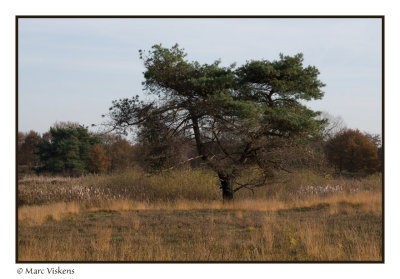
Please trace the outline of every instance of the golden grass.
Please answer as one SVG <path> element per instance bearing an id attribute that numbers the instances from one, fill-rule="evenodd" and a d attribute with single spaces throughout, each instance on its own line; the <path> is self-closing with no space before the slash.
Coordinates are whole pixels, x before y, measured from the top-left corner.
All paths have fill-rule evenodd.
<path id="1" fill-rule="evenodd" d="M 332 214 L 327 209 L 316 209 L 301 211 L 295 209 L 286 211 L 212 210 L 189 210 L 186 206 L 185 210 L 159 210 L 149 209 L 133 211 L 92 211 L 80 214 L 76 220 L 49 221 L 39 226 L 22 222 L 19 231 L 19 260 L 56 261 L 382 261 L 382 237 L 380 216 L 363 213 L 351 214 L 344 213 Z"/>
<path id="2" fill-rule="evenodd" d="M 76 214 L 80 212 L 82 208 L 75 202 L 68 202 L 70 203 L 62 202 L 52 204 L 35 206 L 24 206 L 18 209 L 18 221 L 25 221 L 32 222 L 36 224 L 42 224 L 43 222 L 52 220 L 59 221 L 71 214 Z"/>
<path id="3" fill-rule="evenodd" d="M 125 199 L 151 203 L 170 202 L 182 200 L 190 200 L 202 202 L 221 201 L 221 193 L 216 175 L 210 171 L 200 170 L 190 170 L 172 171 L 159 175 L 149 175 L 140 170 L 134 169 L 122 173 L 107 175 L 89 175 L 77 178 L 28 176 L 18 181 L 18 206 L 76 201 L 81 203 L 108 200 L 118 200 Z M 276 181 L 272 181 L 266 186 L 255 189 L 254 194 L 245 188 L 235 193 L 235 200 L 246 200 L 253 199 L 287 201 L 295 201 L 299 199 L 308 199 L 313 196 L 324 196 L 341 193 L 350 194 L 358 192 L 381 192 L 382 179 L 379 174 L 358 179 L 334 178 L 306 171 L 290 174 L 279 174 Z"/>
<path id="4" fill-rule="evenodd" d="M 62 202 L 44 205 L 26 206 L 22 206 L 18 211 L 18 220 L 28 220 L 38 224 L 41 224 L 50 218 L 58 221 L 64 218 L 70 217 L 70 214 L 76 214 L 80 212 L 89 212 L 105 210 L 114 211 L 151 210 L 234 210 L 239 217 L 242 211 L 255 211 L 272 212 L 281 210 L 302 209 L 310 209 L 322 206 L 328 205 L 330 210 L 330 214 L 344 213 L 353 214 L 360 212 L 376 214 L 380 214 L 382 210 L 382 198 L 381 194 L 372 192 L 362 192 L 349 195 L 342 194 L 338 194 L 325 197 L 313 197 L 308 200 L 300 200 L 293 202 L 286 202 L 274 200 L 241 200 L 230 203 L 225 203 L 218 201 L 202 202 L 190 200 L 181 200 L 173 202 L 148 203 L 129 200 L 108 200 L 100 202 L 96 202 L 96 206 L 80 205 L 75 202 Z"/>
<path id="5" fill-rule="evenodd" d="M 222 203 L 215 177 L 207 171 L 189 170 L 157 176 L 146 176 L 141 170 L 106 176 L 90 176 L 78 178 L 57 178 L 27 177 L 20 181 L 18 188 L 18 197 L 21 202 L 18 209 L 18 255 L 20 261 L 382 261 L 382 206 L 381 175 L 376 175 L 359 179 L 352 179 L 325 177 L 308 172 L 301 172 L 285 177 L 281 182 L 257 189 L 254 194 L 245 190 L 238 192 L 233 203 Z"/>

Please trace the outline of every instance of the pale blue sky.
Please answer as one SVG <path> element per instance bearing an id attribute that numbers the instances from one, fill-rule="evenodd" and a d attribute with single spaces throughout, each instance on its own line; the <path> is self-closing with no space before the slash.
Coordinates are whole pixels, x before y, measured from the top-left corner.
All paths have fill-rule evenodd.
<path id="1" fill-rule="evenodd" d="M 44 19 L 19 19 L 19 130 L 25 132 L 32 129 L 41 133 L 46 131 L 57 121 L 73 121 L 86 125 L 102 123 L 101 115 L 107 112 L 112 100 L 137 95 L 143 95 L 142 86 L 144 68 L 138 54 L 139 49 L 149 50 L 157 42 L 169 47 L 177 43 L 187 51 L 189 60 L 196 60 L 202 63 L 209 63 L 221 58 L 223 66 L 235 62 L 239 66 L 247 60 L 256 59 L 277 60 L 280 52 L 286 55 L 293 55 L 300 52 L 304 53 L 304 65 L 315 65 L 321 72 L 320 79 L 327 84 L 323 100 L 306 103 L 313 109 L 325 111 L 335 116 L 341 116 L 348 127 L 372 133 L 381 133 L 381 19 L 276 19 L 272 18 L 224 19 L 156 19 L 152 18 L 90 19 L 62 18 Z"/>

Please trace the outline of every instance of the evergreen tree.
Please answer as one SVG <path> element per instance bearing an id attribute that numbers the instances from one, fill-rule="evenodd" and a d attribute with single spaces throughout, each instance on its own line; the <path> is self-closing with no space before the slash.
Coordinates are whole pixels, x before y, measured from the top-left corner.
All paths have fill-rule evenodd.
<path id="1" fill-rule="evenodd" d="M 41 141 L 38 145 L 38 154 L 40 158 L 41 165 L 38 169 L 39 172 L 61 173 L 67 175 L 78 175 L 89 171 L 86 162 L 90 160 L 90 151 L 93 145 L 101 142 L 98 138 L 89 134 L 87 128 L 80 126 L 77 127 L 70 126 L 66 127 L 54 127 L 50 128 L 50 137 L 46 140 Z"/>
<path id="2" fill-rule="evenodd" d="M 147 91 L 157 97 L 157 101 L 143 102 L 136 97 L 114 101 L 109 114 L 113 128 L 123 132 L 133 126 L 138 127 L 139 137 L 146 133 L 146 138 L 153 139 L 154 150 L 161 158 L 157 163 L 169 163 L 166 157 L 175 155 L 174 147 L 192 143 L 196 148 L 198 157 L 210 168 L 215 171 L 221 182 L 223 200 L 231 200 L 237 190 L 263 184 L 275 169 L 285 169 L 286 158 L 303 156 L 298 153 L 294 156 L 283 156 L 285 152 L 295 152 L 293 148 L 321 135 L 325 121 L 315 119 L 320 113 L 311 110 L 304 105 L 304 101 L 323 98 L 323 93 L 321 89 L 324 85 L 318 78 L 319 72 L 315 66 L 303 66 L 303 54 L 292 56 L 281 55 L 279 60 L 271 61 L 266 60 L 250 61 L 236 69 L 234 64 L 228 67 L 222 67 L 219 60 L 209 65 L 185 60 L 186 53 L 176 45 L 169 49 L 156 44 L 148 53 L 140 51 L 146 69 L 144 73 L 144 86 Z M 246 183 L 238 183 L 238 178 L 248 167 L 257 165 L 263 175 L 260 180 Z M 153 159 L 157 158 L 157 154 L 149 152 Z"/>

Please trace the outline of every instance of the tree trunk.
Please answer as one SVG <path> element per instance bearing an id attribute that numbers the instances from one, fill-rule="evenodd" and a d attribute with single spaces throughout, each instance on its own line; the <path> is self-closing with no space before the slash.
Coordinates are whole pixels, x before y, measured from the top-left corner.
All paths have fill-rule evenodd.
<path id="1" fill-rule="evenodd" d="M 233 189 L 234 183 L 234 179 L 233 177 L 221 174 L 218 174 L 219 180 L 220 178 L 222 193 L 223 201 L 225 202 L 229 202 L 233 200 L 233 196 L 234 192 Z"/>
<path id="2" fill-rule="evenodd" d="M 195 116 L 192 116 L 191 119 L 195 138 L 197 150 L 200 157 L 201 156 L 202 160 L 206 162 L 211 166 L 213 165 L 211 161 L 209 160 L 208 153 L 201 139 L 201 135 L 198 120 Z M 226 175 L 218 172 L 218 176 L 220 180 L 222 192 L 223 200 L 225 202 L 229 202 L 233 200 L 233 196 L 234 190 L 233 192 L 234 180 L 234 176 L 230 175 Z"/>

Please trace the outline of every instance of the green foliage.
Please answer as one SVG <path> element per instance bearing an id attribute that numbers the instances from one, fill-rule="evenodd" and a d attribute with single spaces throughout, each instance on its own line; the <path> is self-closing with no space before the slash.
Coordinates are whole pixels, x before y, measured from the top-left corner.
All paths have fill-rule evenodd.
<path id="1" fill-rule="evenodd" d="M 170 167 L 168 157 L 177 153 L 176 148 L 187 143 L 196 146 L 197 152 L 205 164 L 216 172 L 221 179 L 223 192 L 225 185 L 230 189 L 242 171 L 255 164 L 264 169 L 264 173 L 270 175 L 272 169 L 283 169 L 284 162 L 280 158 L 294 156 L 282 156 L 284 152 L 290 150 L 289 145 L 321 138 L 326 119 L 316 119 L 321 114 L 307 108 L 302 102 L 323 97 L 322 87 L 326 86 L 318 79 L 319 71 L 315 66 L 303 66 L 303 55 L 287 56 L 281 55 L 279 60 L 269 61 L 265 60 L 251 61 L 236 69 L 235 63 L 228 67 L 221 67 L 219 59 L 211 64 L 202 64 L 186 60 L 186 52 L 177 45 L 169 49 L 155 44 L 148 53 L 140 50 L 140 57 L 143 61 L 145 68 L 143 85 L 148 92 L 158 97 L 157 101 L 149 102 L 140 101 L 138 97 L 114 101 L 110 110 L 111 126 L 121 133 L 134 126 L 138 127 L 139 137 L 149 144 L 149 148 L 153 148 L 150 153 L 156 168 Z"/>
<path id="2" fill-rule="evenodd" d="M 98 138 L 89 134 L 87 128 L 80 126 L 76 127 L 71 126 L 67 127 L 50 127 L 50 140 L 43 140 L 37 145 L 40 158 L 41 165 L 38 169 L 39 172 L 61 173 L 69 175 L 78 175 L 89 171 L 86 162 L 90 160 L 90 151 L 93 145 L 101 142 Z"/>
<path id="3" fill-rule="evenodd" d="M 263 92 L 262 86 L 268 86 L 272 92 L 276 93 L 279 99 L 282 103 L 301 99 L 305 100 L 320 99 L 324 96 L 320 88 L 326 85 L 317 79 L 319 72 L 317 68 L 313 66 L 303 67 L 303 54 L 298 54 L 292 57 L 281 54 L 279 60 L 271 62 L 267 60 L 255 61 L 248 62 L 237 70 L 237 74 L 239 78 L 239 82 L 248 88 L 244 92 L 244 96 L 254 99 L 263 99 L 267 97 Z"/>

